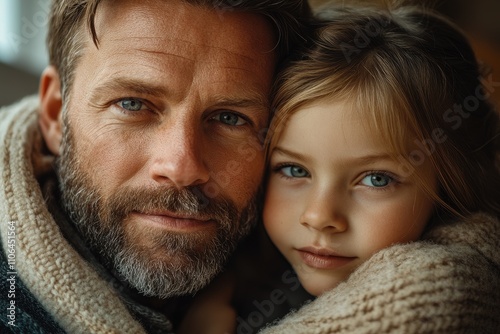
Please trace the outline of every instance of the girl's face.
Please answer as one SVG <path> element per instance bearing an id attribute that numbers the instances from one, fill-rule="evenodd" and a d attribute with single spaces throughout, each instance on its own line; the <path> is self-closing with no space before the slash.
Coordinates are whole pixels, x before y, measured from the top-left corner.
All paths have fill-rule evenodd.
<path id="1" fill-rule="evenodd" d="M 273 242 L 292 265 L 305 289 L 314 296 L 333 288 L 348 277 L 356 268 L 376 252 L 393 244 L 412 241 L 419 238 L 429 219 L 433 209 L 433 202 L 417 184 L 405 165 L 391 157 L 389 148 L 383 143 L 382 138 L 365 126 L 366 120 L 360 113 L 352 111 L 346 104 L 321 101 L 301 109 L 291 116 L 280 139 L 270 153 L 270 170 L 264 210 L 264 224 Z M 412 166 L 436 189 L 436 176 L 427 160 L 417 166 Z"/>

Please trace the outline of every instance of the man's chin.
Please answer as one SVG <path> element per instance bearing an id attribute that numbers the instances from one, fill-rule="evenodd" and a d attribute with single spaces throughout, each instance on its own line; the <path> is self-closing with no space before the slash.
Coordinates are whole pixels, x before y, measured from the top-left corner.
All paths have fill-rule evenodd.
<path id="1" fill-rule="evenodd" d="M 221 271 L 227 259 L 234 248 L 231 244 L 236 244 L 237 240 L 228 240 L 227 236 L 218 235 L 217 228 L 193 232 L 175 232 L 148 227 L 132 225 L 133 228 L 126 229 L 124 243 L 111 261 L 114 269 L 122 281 L 126 282 L 140 293 L 146 296 L 165 298 L 192 293 L 204 287 L 215 275 Z"/>

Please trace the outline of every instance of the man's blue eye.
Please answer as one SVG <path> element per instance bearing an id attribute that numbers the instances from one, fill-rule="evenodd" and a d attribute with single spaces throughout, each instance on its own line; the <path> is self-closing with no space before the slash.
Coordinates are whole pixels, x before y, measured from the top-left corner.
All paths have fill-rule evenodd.
<path id="1" fill-rule="evenodd" d="M 144 104 L 141 100 L 132 98 L 126 98 L 128 99 L 123 99 L 118 102 L 118 105 L 122 108 L 128 111 L 138 111 L 142 109 Z"/>
<path id="2" fill-rule="evenodd" d="M 237 114 L 230 112 L 222 112 L 218 114 L 213 118 L 219 121 L 228 125 L 237 126 L 245 125 L 247 123 L 242 117 L 237 115 Z"/>
<path id="3" fill-rule="evenodd" d="M 281 171 L 285 176 L 295 178 L 301 178 L 308 177 L 309 175 L 308 171 L 305 169 L 299 166 L 287 166 L 281 168 Z"/>
<path id="4" fill-rule="evenodd" d="M 378 188 L 386 187 L 387 186 L 395 180 L 390 176 L 382 173 L 372 173 L 367 175 L 361 180 L 361 184 L 371 187 Z"/>

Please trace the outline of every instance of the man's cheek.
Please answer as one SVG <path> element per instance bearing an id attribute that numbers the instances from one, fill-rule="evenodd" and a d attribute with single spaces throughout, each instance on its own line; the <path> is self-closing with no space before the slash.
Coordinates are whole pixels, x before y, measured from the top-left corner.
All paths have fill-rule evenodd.
<path id="1" fill-rule="evenodd" d="M 117 189 L 125 180 L 130 178 L 134 167 L 134 154 L 128 156 L 132 158 L 127 161 L 127 153 L 125 149 L 116 143 L 104 141 L 95 141 L 85 145 L 79 149 L 76 158 L 82 163 L 83 173 L 87 174 L 94 184 L 105 197 L 109 196 L 113 189 Z"/>

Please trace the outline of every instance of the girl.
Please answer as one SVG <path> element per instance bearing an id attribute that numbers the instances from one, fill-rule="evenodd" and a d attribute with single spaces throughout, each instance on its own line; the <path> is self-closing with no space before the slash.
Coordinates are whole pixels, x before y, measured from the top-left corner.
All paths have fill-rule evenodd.
<path id="1" fill-rule="evenodd" d="M 388 10 L 366 6 L 342 5 L 321 12 L 319 26 L 312 41 L 284 70 L 278 78 L 274 102 L 275 114 L 270 128 L 267 146 L 269 166 L 263 220 L 269 237 L 292 266 L 304 288 L 318 299 L 269 328 L 263 333 L 314 333 L 451 332 L 455 331 L 496 332 L 500 331 L 500 258 L 497 247 L 500 237 L 500 176 L 498 167 L 499 139 L 499 117 L 487 101 L 494 86 L 483 86 L 481 82 L 491 82 L 491 76 L 482 77 L 472 50 L 464 36 L 450 23 L 436 15 L 416 7 L 396 6 Z"/>
<path id="2" fill-rule="evenodd" d="M 500 178 L 496 163 L 498 152 L 498 116 L 487 102 L 488 92 L 481 86 L 481 77 L 473 53 L 464 37 L 449 23 L 430 13 L 410 7 L 395 8 L 389 13 L 364 8 L 330 8 L 321 15 L 332 20 L 317 30 L 315 43 L 281 74 L 275 99 L 276 114 L 270 129 L 269 158 L 269 172 L 263 222 L 272 240 L 293 266 L 306 289 L 316 296 L 334 287 L 374 253 L 390 245 L 418 240 L 429 222 L 469 216 L 472 212 L 483 211 L 498 217 L 500 210 Z"/>

